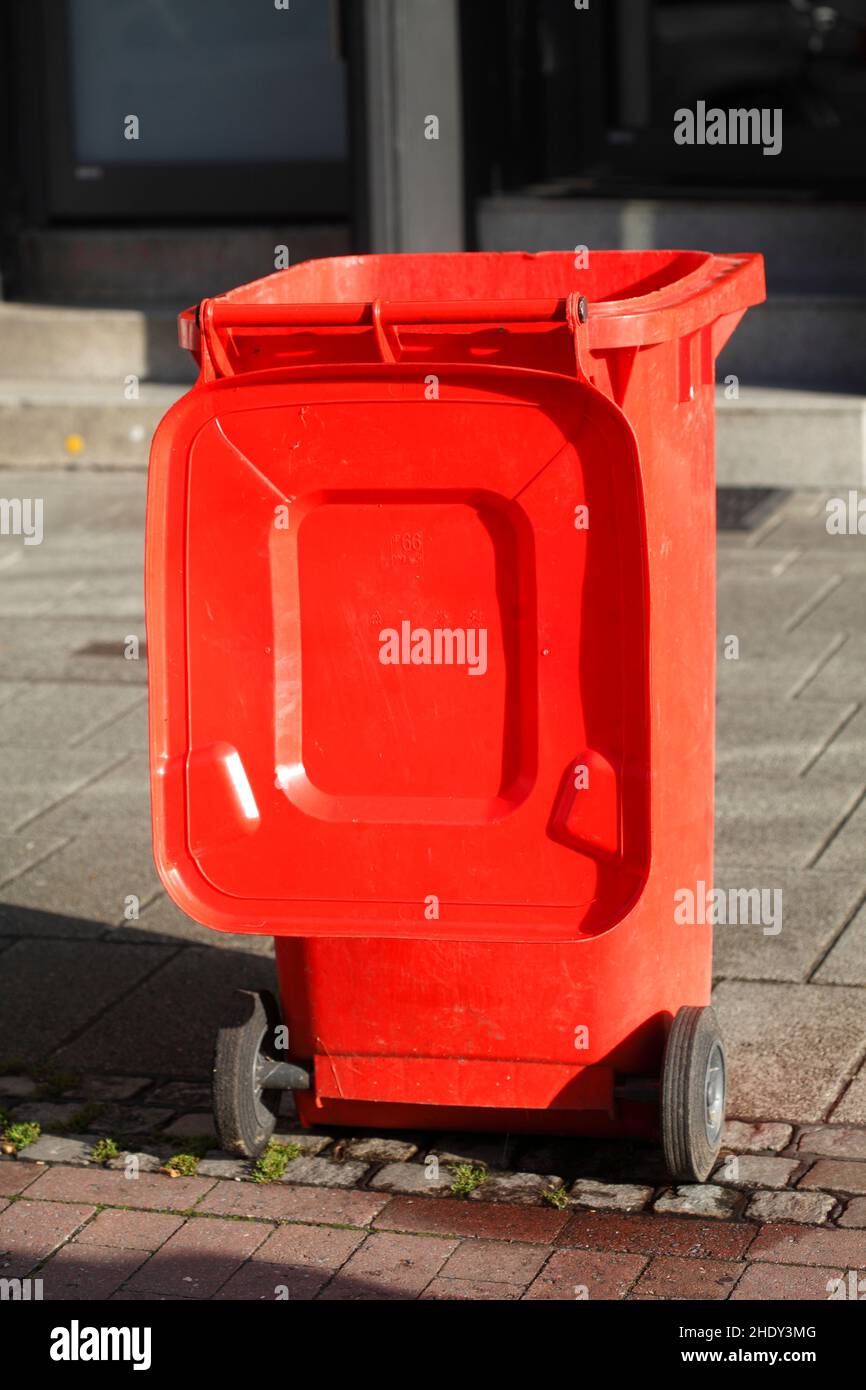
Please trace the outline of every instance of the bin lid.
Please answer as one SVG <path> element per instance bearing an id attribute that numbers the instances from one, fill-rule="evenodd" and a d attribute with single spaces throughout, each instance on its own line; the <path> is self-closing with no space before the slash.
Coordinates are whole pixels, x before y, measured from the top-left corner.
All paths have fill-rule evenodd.
<path id="1" fill-rule="evenodd" d="M 197 388 L 175 407 L 157 435 L 152 456 L 148 530 L 148 606 L 155 855 L 172 895 L 192 916 L 212 927 L 280 933 L 568 939 L 610 924 L 612 907 L 634 896 L 646 868 L 646 637 L 642 514 L 633 440 L 619 413 L 592 389 L 564 378 L 483 366 L 452 367 L 435 395 L 428 378 L 395 364 L 219 382 Z"/>

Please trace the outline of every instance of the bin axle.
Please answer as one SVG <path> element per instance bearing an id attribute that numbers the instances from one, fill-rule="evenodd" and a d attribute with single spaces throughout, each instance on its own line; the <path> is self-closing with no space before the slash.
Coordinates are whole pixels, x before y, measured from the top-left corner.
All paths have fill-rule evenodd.
<path id="1" fill-rule="evenodd" d="M 276 1060 L 260 1053 L 256 1066 L 256 1074 L 255 1078 L 257 1087 L 263 1090 L 311 1090 L 312 1080 L 310 1070 L 298 1064 Z"/>

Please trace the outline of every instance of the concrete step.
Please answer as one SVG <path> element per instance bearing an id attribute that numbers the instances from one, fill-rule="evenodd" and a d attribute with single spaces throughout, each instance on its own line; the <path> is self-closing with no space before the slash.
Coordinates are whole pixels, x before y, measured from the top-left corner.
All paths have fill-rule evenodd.
<path id="1" fill-rule="evenodd" d="M 161 382 L 193 382 L 197 369 L 190 355 L 177 345 L 176 310 L 152 306 L 145 310 L 81 308 L 13 302 L 0 304 L 0 378 L 91 381 L 123 385 L 128 377 Z"/>
<path id="2" fill-rule="evenodd" d="M 859 487 L 866 483 L 866 396 L 754 387 L 740 389 L 739 399 L 728 399 L 722 387 L 717 392 L 717 433 L 716 456 L 718 484 L 793 487 Z"/>
<path id="3" fill-rule="evenodd" d="M 122 384 L 37 380 L 5 380 L 0 387 L 0 467 L 52 467 L 145 468 L 152 434 L 166 410 L 187 388 L 183 385 L 142 384 L 138 400 L 124 400 Z"/>
<path id="4" fill-rule="evenodd" d="M 480 249 L 535 251 L 584 245 L 592 249 L 701 249 L 713 252 L 752 251 L 765 255 L 769 302 L 748 312 L 719 361 L 719 376 L 738 374 L 743 386 L 799 387 L 806 390 L 859 392 L 866 387 L 866 229 L 861 205 L 794 202 L 581 199 L 565 197 L 560 199 L 513 195 L 482 200 L 479 211 Z"/>
<path id="5" fill-rule="evenodd" d="M 0 302 L 0 377 L 55 380 L 62 379 L 123 383 L 128 376 L 159 382 L 193 382 L 196 372 L 194 361 L 177 343 L 176 314 L 172 308 L 155 306 L 144 309 L 94 309 Z M 777 385 L 809 389 L 858 391 L 866 382 L 866 297 L 778 295 L 748 312 L 719 360 L 718 379 L 737 374 L 742 386 Z"/>
<path id="6" fill-rule="evenodd" d="M 866 483 L 866 396 L 761 388 L 741 388 L 738 400 L 729 400 L 721 386 L 717 394 L 717 475 L 721 485 L 836 487 L 858 487 Z M 166 409 L 187 390 L 185 384 L 143 384 L 138 401 L 127 401 L 119 384 L 36 380 L 6 382 L 0 389 L 0 466 L 132 468 L 146 467 L 151 436 Z"/>
<path id="7" fill-rule="evenodd" d="M 170 304 L 178 309 L 275 271 L 276 248 L 286 246 L 290 265 L 312 258 L 346 254 L 351 250 L 349 228 L 343 225 L 281 226 L 263 226 L 164 228 L 74 228 L 24 231 L 18 238 L 19 270 L 14 294 L 17 299 L 85 305 L 132 306 Z"/>
<path id="8" fill-rule="evenodd" d="M 766 259 L 768 284 L 772 293 L 808 290 L 813 293 L 866 295 L 866 225 L 861 204 L 795 200 L 713 199 L 691 201 L 687 199 L 646 200 L 581 197 L 550 198 L 516 194 L 481 199 L 478 209 L 479 249 L 537 251 L 586 245 L 589 249 L 700 249 L 719 253 L 762 252 Z"/>
<path id="9" fill-rule="evenodd" d="M 796 387 L 808 391 L 858 392 L 866 388 L 866 296 L 774 294 L 764 304 L 748 310 L 720 357 L 717 369 L 719 381 L 731 373 L 738 376 L 742 386 Z"/>

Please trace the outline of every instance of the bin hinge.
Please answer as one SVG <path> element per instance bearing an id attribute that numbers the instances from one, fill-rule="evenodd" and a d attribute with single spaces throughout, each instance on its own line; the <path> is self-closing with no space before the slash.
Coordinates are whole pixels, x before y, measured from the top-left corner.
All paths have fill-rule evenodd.
<path id="1" fill-rule="evenodd" d="M 573 340 L 577 375 L 581 380 L 589 381 L 589 356 L 588 333 L 589 305 L 585 296 L 573 291 L 567 298 L 566 309 L 567 324 Z"/>

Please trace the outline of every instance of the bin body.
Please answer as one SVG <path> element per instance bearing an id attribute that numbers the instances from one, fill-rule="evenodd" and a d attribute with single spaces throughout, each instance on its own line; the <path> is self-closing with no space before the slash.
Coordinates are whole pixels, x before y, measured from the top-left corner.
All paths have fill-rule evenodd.
<path id="1" fill-rule="evenodd" d="M 675 252 L 595 253 L 584 270 L 568 254 L 367 257 L 308 263 L 223 296 L 182 317 L 182 339 L 199 357 L 200 381 L 161 424 L 152 448 L 148 503 L 147 598 L 155 861 L 169 894 L 195 919 L 218 930 L 272 934 L 292 1058 L 312 1065 L 313 1087 L 295 1098 L 304 1123 L 654 1134 L 658 1118 L 650 1089 L 677 1009 L 709 1002 L 712 939 L 701 896 L 712 883 L 715 602 L 714 362 L 746 307 L 764 297 L 761 257 Z"/>

